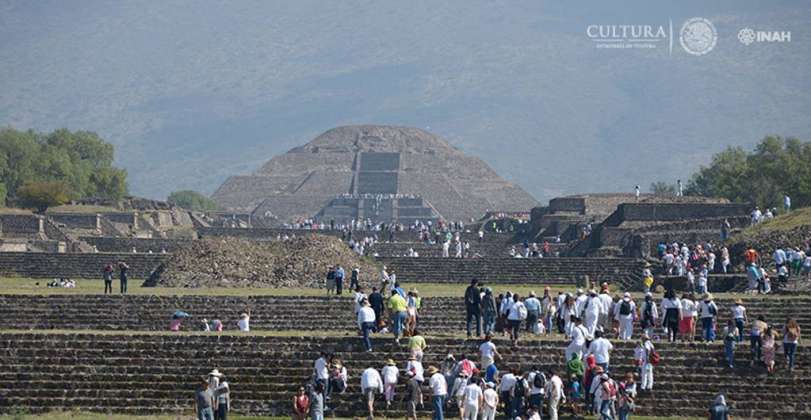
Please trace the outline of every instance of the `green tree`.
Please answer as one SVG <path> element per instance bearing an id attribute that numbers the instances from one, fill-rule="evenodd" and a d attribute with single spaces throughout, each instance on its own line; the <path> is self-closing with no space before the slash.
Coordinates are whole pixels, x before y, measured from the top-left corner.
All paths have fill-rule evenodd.
<path id="1" fill-rule="evenodd" d="M 676 186 L 662 181 L 658 181 L 651 184 L 650 188 L 650 192 L 655 195 L 660 196 L 675 196 L 676 192 Z"/>
<path id="2" fill-rule="evenodd" d="M 218 209 L 217 203 L 213 200 L 195 191 L 188 190 L 179 191 L 173 192 L 168 196 L 167 201 L 172 204 L 189 210 L 200 211 L 213 211 Z"/>
<path id="3" fill-rule="evenodd" d="M 47 181 L 45 182 L 35 181 L 27 183 L 18 189 L 18 199 L 21 206 L 27 208 L 34 208 L 40 213 L 44 213 L 47 208 L 64 204 L 71 200 L 71 194 L 69 186 L 66 183 L 58 181 Z"/>
<path id="4" fill-rule="evenodd" d="M 0 182 L 0 207 L 2 207 L 6 206 L 6 199 L 7 191 L 6 187 L 4 183 Z"/>

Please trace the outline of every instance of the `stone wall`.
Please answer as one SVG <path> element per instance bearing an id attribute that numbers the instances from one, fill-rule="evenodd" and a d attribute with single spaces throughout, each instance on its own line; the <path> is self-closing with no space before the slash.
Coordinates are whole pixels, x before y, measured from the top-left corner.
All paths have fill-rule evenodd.
<path id="1" fill-rule="evenodd" d="M 143 238 L 98 237 L 80 237 L 80 239 L 92 246 L 96 246 L 99 252 L 109 252 L 130 253 L 134 247 L 139 252 L 147 252 L 151 250 L 154 254 L 164 250 L 170 253 L 181 247 L 188 245 L 191 241 L 186 239 Z"/>
<path id="2" fill-rule="evenodd" d="M 745 204 L 683 203 L 625 203 L 619 205 L 617 209 L 603 224 L 610 226 L 616 226 L 629 221 L 678 221 L 694 219 L 700 219 L 745 216 L 749 214 L 750 206 Z"/>
<path id="3" fill-rule="evenodd" d="M 26 253 L 10 252 L 8 253 L 0 253 L 0 275 L 39 278 L 53 278 L 57 277 L 80 278 L 100 278 L 102 270 L 105 264 L 123 259 L 130 267 L 130 279 L 146 279 L 159 264 L 167 262 L 171 255 L 165 254 L 100 253 Z"/>
<path id="4" fill-rule="evenodd" d="M 60 213 L 48 213 L 47 216 L 53 221 L 70 229 L 99 229 L 99 220 L 100 216 L 96 214 Z"/>
<path id="5" fill-rule="evenodd" d="M 35 235 L 41 232 L 41 217 L 36 215 L 6 214 L 2 214 L 0 217 L 0 225 L 2 225 L 2 233 L 7 236 L 18 235 Z"/>

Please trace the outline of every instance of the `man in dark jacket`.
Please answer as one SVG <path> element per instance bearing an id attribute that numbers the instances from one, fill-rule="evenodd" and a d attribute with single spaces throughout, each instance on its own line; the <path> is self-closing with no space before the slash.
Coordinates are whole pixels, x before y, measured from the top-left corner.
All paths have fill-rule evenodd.
<path id="1" fill-rule="evenodd" d="M 372 293 L 368 296 L 368 300 L 370 305 L 374 311 L 378 325 L 383 319 L 384 299 L 382 295 L 375 286 L 372 289 Z"/>
<path id="2" fill-rule="evenodd" d="M 466 320 L 467 336 L 471 338 L 471 323 L 475 321 L 476 327 L 476 335 L 477 337 L 481 336 L 481 298 L 480 291 L 478 287 L 478 280 L 473 279 L 465 292 Z"/>

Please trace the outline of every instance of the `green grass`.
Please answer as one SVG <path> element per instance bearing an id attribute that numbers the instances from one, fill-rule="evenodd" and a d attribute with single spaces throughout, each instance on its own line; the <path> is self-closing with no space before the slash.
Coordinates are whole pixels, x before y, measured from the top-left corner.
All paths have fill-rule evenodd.
<path id="1" fill-rule="evenodd" d="M 748 227 L 738 234 L 731 238 L 732 242 L 735 242 L 770 233 L 786 231 L 802 226 L 807 226 L 811 225 L 811 207 L 807 207 L 791 211 L 790 213 L 779 216 L 769 221 L 753 226 Z"/>

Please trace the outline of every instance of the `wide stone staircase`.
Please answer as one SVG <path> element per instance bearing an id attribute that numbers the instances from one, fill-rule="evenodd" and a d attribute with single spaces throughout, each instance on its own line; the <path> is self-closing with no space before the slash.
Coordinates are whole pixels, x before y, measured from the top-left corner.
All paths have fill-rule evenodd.
<path id="1" fill-rule="evenodd" d="M 170 258 L 170 254 L 116 253 L 44 253 L 6 252 L 0 254 L 0 275 L 39 278 L 50 278 L 63 277 L 79 279 L 101 278 L 103 267 L 108 263 L 115 263 L 120 260 L 125 261 L 130 267 L 129 275 L 131 279 L 143 279 L 148 278 L 152 271 Z"/>
<path id="2" fill-rule="evenodd" d="M 329 405 L 337 416 L 360 416 L 365 412 L 359 389 L 361 371 L 370 366 L 380 369 L 388 358 L 394 358 L 402 369 L 407 358 L 407 348 L 395 345 L 391 339 L 377 339 L 375 352 L 365 353 L 358 338 L 194 334 L 88 334 L 6 333 L 0 335 L 0 413 L 81 410 L 107 413 L 188 415 L 192 412 L 195 386 L 208 371 L 215 367 L 225 374 L 230 385 L 233 411 L 240 414 L 289 416 L 290 401 L 296 388 L 311 379 L 313 362 L 321 351 L 336 352 L 348 369 L 349 383 L 345 393 L 332 395 Z M 717 392 L 724 392 L 736 418 L 810 418 L 811 406 L 806 397 L 810 387 L 807 380 L 809 352 L 804 348 L 799 349 L 797 370 L 787 375 L 778 357 L 778 374 L 768 377 L 759 369 L 726 369 L 720 361 L 724 349 L 719 345 L 695 348 L 661 343 L 656 346 L 663 358 L 656 370 L 655 392 L 639 397 L 637 415 L 657 415 L 704 416 L 708 405 Z M 563 366 L 563 342 L 554 340 L 523 341 L 514 348 L 501 339 L 496 341 L 504 360 L 499 365 L 527 370 L 533 366 L 544 368 Z M 479 341 L 429 337 L 423 365 L 437 365 L 448 354 L 475 354 Z M 633 342 L 616 343 L 611 359 L 613 372 L 632 371 Z M 388 411 L 378 399 L 376 413 L 391 417 L 403 417 L 402 404 L 396 404 Z M 745 359 L 746 348 L 740 347 L 736 355 Z M 404 395 L 403 383 L 397 389 L 398 396 Z M 420 415 L 429 416 L 428 410 L 420 410 Z"/>
<path id="3" fill-rule="evenodd" d="M 113 295 L 0 295 L 0 318 L 4 320 L 4 329 L 61 329 L 167 331 L 172 314 L 179 310 L 189 313 L 190 317 L 184 323 L 182 329 L 186 331 L 199 330 L 201 319 L 221 319 L 225 330 L 236 330 L 238 317 L 247 308 L 251 309 L 251 328 L 256 331 L 342 331 L 353 335 L 357 329 L 353 297 L 326 297 L 266 296 L 242 297 L 187 295 L 183 296 Z M 462 297 L 423 297 L 419 321 L 420 328 L 427 334 L 461 334 L 465 328 L 465 312 Z M 768 322 L 780 326 L 789 317 L 795 317 L 805 331 L 811 331 L 811 296 L 779 298 L 748 298 L 743 301 L 750 317 L 763 315 Z M 733 298 L 716 299 L 719 310 L 719 323 L 729 319 Z M 495 288 L 497 294 L 509 288 Z"/>
<path id="4" fill-rule="evenodd" d="M 590 280 L 601 282 L 606 281 L 620 285 L 622 289 L 629 290 L 639 289 L 641 284 L 640 280 L 644 264 L 643 260 L 625 258 L 506 258 L 467 259 L 447 258 L 378 258 L 377 260 L 396 272 L 398 280 L 409 283 L 429 282 L 444 283 L 469 283 L 473 278 L 489 284 L 508 284 L 512 283 L 531 284 L 576 284 L 584 275 L 588 275 Z"/>

